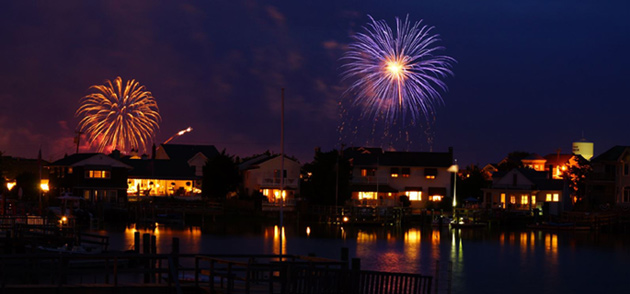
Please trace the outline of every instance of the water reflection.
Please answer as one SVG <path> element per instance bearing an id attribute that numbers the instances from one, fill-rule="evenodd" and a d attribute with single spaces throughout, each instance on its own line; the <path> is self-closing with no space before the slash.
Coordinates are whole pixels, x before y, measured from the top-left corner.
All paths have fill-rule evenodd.
<path id="1" fill-rule="evenodd" d="M 181 253 L 233 254 L 277 254 L 281 252 L 292 254 L 302 254 L 313 253 L 321 257 L 338 258 L 342 247 L 350 248 L 350 258 L 360 258 L 362 269 L 435 275 L 437 261 L 441 261 L 440 270 L 448 269 L 447 262 L 452 261 L 453 293 L 475 293 L 469 289 L 501 289 L 506 293 L 528 289 L 534 291 L 533 287 L 558 290 L 581 281 L 566 281 L 569 277 L 587 274 L 609 281 L 615 279 L 624 280 L 616 274 L 621 274 L 625 265 L 630 263 L 630 254 L 627 250 L 630 239 L 627 235 L 609 235 L 601 233 L 594 233 L 531 231 L 444 229 L 415 227 L 407 228 L 385 227 L 348 227 L 316 225 L 302 226 L 290 224 L 283 228 L 272 225 L 253 225 L 249 224 L 236 227 L 218 225 L 211 232 L 198 227 L 178 228 L 151 225 L 146 227 L 129 226 L 120 231 L 104 231 L 100 233 L 110 235 L 110 250 L 126 250 L 134 248 L 134 232 L 156 236 L 158 253 L 168 253 L 171 249 L 171 240 L 174 236 L 180 239 Z M 588 270 L 599 266 L 611 268 L 608 274 L 615 270 L 610 278 L 599 272 Z M 542 274 L 545 278 L 539 279 Z"/>

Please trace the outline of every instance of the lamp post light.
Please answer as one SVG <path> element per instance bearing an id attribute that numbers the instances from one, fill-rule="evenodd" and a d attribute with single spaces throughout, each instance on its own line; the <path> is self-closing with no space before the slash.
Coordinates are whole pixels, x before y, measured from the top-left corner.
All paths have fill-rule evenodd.
<path id="1" fill-rule="evenodd" d="M 458 172 L 459 168 L 457 164 L 457 160 L 455 158 L 454 163 L 454 164 L 450 166 L 447 170 L 449 172 L 453 173 L 455 177 L 454 179 L 453 192 L 453 198 L 452 207 L 455 208 L 456 208 L 457 204 L 456 195 L 456 185 L 458 174 Z"/>

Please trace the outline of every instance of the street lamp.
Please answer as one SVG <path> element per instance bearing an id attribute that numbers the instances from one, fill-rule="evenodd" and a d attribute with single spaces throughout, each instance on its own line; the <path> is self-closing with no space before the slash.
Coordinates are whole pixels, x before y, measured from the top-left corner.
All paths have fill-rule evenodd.
<path id="1" fill-rule="evenodd" d="M 449 172 L 454 173 L 455 176 L 453 190 L 453 200 L 452 205 L 454 209 L 457 205 L 456 196 L 456 182 L 458 170 L 459 168 L 457 164 L 457 160 L 455 158 L 454 163 L 454 164 L 450 166 L 447 170 Z"/>

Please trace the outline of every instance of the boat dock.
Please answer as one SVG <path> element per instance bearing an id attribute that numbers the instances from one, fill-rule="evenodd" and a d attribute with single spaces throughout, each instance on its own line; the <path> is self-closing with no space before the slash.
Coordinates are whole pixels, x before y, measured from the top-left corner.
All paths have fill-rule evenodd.
<path id="1" fill-rule="evenodd" d="M 0 292 L 6 294 L 73 293 L 149 293 L 153 294 L 170 293 L 182 294 L 189 293 L 344 293 L 350 294 L 393 293 L 431 293 L 433 277 L 418 274 L 392 273 L 360 270 L 360 259 L 348 259 L 348 248 L 342 248 L 340 260 L 310 256 L 288 255 L 206 255 L 177 253 L 178 241 L 173 241 L 175 251 L 170 254 L 159 254 L 128 252 L 93 254 L 22 254 L 0 255 Z"/>

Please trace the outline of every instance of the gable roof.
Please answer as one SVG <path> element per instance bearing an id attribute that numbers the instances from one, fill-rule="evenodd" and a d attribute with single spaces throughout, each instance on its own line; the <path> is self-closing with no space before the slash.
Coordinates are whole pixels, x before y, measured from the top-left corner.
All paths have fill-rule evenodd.
<path id="1" fill-rule="evenodd" d="M 171 160 L 159 160 L 127 159 L 123 159 L 124 162 L 132 167 L 128 174 L 128 177 L 133 178 L 143 178 L 166 179 L 195 179 L 200 178 L 195 175 L 195 168 L 189 166 L 186 162 Z"/>
<path id="2" fill-rule="evenodd" d="M 619 146 L 619 145 L 613 147 L 601 154 L 594 158 L 592 158 L 591 162 L 613 161 L 618 161 L 623 154 L 626 150 L 630 149 L 630 146 Z"/>
<path id="3" fill-rule="evenodd" d="M 167 155 L 169 159 L 187 162 L 189 160 L 199 153 L 202 153 L 205 157 L 209 159 L 214 157 L 219 154 L 219 153 L 215 146 L 211 145 L 194 145 L 172 144 L 161 144 L 159 148 L 162 148 Z"/>
<path id="4" fill-rule="evenodd" d="M 501 181 L 502 178 L 510 174 L 518 173 L 522 175 L 533 184 L 533 189 L 544 190 L 562 190 L 564 186 L 564 180 L 549 179 L 549 172 L 545 171 L 537 171 L 533 169 L 527 168 L 516 168 L 506 172 L 495 173 L 493 176 L 493 180 L 497 180 L 495 182 Z"/>
<path id="5" fill-rule="evenodd" d="M 274 159 L 280 157 L 280 154 L 270 155 L 266 154 L 262 154 L 246 161 L 238 165 L 240 171 L 241 170 L 254 169 L 259 167 L 261 164 Z M 299 161 L 295 160 L 295 159 L 290 157 L 285 154 L 285 160 L 293 161 L 299 164 Z"/>
<path id="6" fill-rule="evenodd" d="M 119 160 L 104 154 L 100 153 L 77 153 L 65 157 L 49 164 L 48 167 L 59 166 L 73 166 L 71 167 L 80 166 L 105 166 L 122 167 L 130 169 L 132 167 Z"/>

